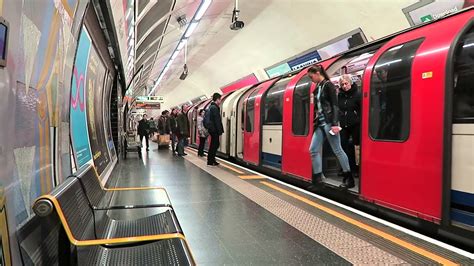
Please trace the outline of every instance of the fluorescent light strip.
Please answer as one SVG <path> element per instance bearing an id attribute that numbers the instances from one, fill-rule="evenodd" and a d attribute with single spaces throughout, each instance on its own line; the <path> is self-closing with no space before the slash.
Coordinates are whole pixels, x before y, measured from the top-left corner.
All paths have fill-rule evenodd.
<path id="1" fill-rule="evenodd" d="M 182 39 L 178 45 L 177 50 L 178 51 L 179 51 L 183 48 L 187 41 L 188 40 L 184 39 L 183 40 Z"/>
<path id="2" fill-rule="evenodd" d="M 212 1 L 213 0 L 203 0 L 203 1 L 200 6 L 196 14 L 194 19 L 196 20 L 200 20 L 203 16 L 209 7 Z"/>
<path id="3" fill-rule="evenodd" d="M 184 37 L 187 38 L 189 38 L 195 30 L 197 27 L 199 23 L 198 21 L 194 21 L 196 22 L 192 22 L 187 29 Z"/>
<path id="4" fill-rule="evenodd" d="M 179 55 L 180 51 L 176 50 L 173 54 L 171 58 L 171 60 L 173 60 Z"/>
<path id="5" fill-rule="evenodd" d="M 184 36 L 182 36 L 180 41 L 176 49 L 170 58 L 168 62 L 156 81 L 155 85 L 148 95 L 152 95 L 158 86 L 162 79 L 164 75 L 169 69 L 174 60 L 187 42 L 187 38 L 191 36 L 196 29 L 198 25 L 201 18 L 202 18 L 212 2 L 212 0 L 202 0 L 202 1 L 196 12 L 192 21 L 188 26 L 185 32 Z"/>

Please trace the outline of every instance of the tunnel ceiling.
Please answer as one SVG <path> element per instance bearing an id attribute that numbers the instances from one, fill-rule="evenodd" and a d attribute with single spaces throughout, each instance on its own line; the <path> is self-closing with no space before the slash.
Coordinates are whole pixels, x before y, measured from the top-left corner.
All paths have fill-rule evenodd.
<path id="1" fill-rule="evenodd" d="M 134 84 L 133 96 L 146 95 L 154 85 L 156 80 L 162 71 L 177 46 L 187 27 L 201 3 L 201 0 L 137 0 L 135 7 L 136 24 L 135 33 L 135 71 L 141 71 Z M 229 26 L 234 0 L 213 0 L 209 8 L 200 22 L 197 28 L 189 39 L 188 44 L 188 54 L 187 61 L 188 65 L 201 61 L 204 61 L 211 55 L 207 53 L 200 56 L 196 54 L 209 40 L 217 34 L 218 29 Z M 176 59 L 160 84 L 168 84 L 171 79 L 178 79 L 177 77 L 182 71 L 184 63 L 184 52 L 181 52 Z M 217 51 L 231 36 L 213 45 L 212 50 Z M 187 24 L 180 24 L 177 19 L 181 17 L 186 19 Z M 159 94 L 160 86 L 154 94 Z"/>

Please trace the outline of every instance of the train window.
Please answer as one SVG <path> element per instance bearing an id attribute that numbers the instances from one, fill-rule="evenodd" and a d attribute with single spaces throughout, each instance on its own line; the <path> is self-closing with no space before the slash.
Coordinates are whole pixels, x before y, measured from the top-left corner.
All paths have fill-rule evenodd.
<path id="1" fill-rule="evenodd" d="M 469 31 L 460 39 L 455 51 L 454 62 L 454 93 L 453 98 L 454 102 L 453 107 L 453 123 L 474 123 L 474 46 L 474 27 L 471 27 Z"/>
<path id="2" fill-rule="evenodd" d="M 292 131 L 294 135 L 301 136 L 307 136 L 309 132 L 309 124 L 310 102 L 310 93 L 311 81 L 309 77 L 305 76 L 297 83 L 294 89 L 293 96 L 293 104 L 292 127 Z"/>
<path id="3" fill-rule="evenodd" d="M 253 132 L 254 123 L 255 111 L 255 102 L 256 96 L 258 93 L 260 89 L 261 88 L 256 88 L 250 95 L 247 101 L 246 106 L 246 122 L 245 131 L 248 132 Z"/>
<path id="4" fill-rule="evenodd" d="M 369 125 L 370 136 L 374 139 L 388 141 L 404 141 L 408 139 L 410 128 L 411 78 L 411 72 L 412 62 L 416 52 L 423 40 L 419 39 L 404 44 L 393 47 L 382 54 L 375 65 L 372 73 L 371 82 Z"/>
<path id="5" fill-rule="evenodd" d="M 283 119 L 282 120 L 283 110 L 283 98 L 287 85 L 291 79 L 290 77 L 279 81 L 272 87 L 268 91 L 264 99 L 264 116 L 265 114 L 264 124 L 281 124 Z"/>

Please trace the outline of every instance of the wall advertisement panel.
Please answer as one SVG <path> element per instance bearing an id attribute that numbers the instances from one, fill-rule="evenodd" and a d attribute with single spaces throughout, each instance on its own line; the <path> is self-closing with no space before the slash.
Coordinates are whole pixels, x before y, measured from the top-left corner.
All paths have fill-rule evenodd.
<path id="1" fill-rule="evenodd" d="M 98 54 L 94 46 L 92 45 L 89 56 L 89 61 L 87 69 L 86 83 L 87 89 L 87 107 L 88 129 L 94 164 L 100 176 L 105 169 L 110 161 L 110 160 L 107 148 L 104 129 L 103 110 L 103 94 L 105 89 L 104 86 L 106 72 L 106 68 Z"/>
<path id="2" fill-rule="evenodd" d="M 110 111 L 111 94 L 113 87 L 113 77 L 112 77 L 109 72 L 106 79 L 105 94 L 103 98 L 103 104 L 104 108 L 103 110 L 104 122 L 103 124 L 105 132 L 109 154 L 111 161 L 115 161 L 116 157 L 116 153 L 115 146 L 113 140 L 111 128 L 111 121 L 110 117 L 111 109 Z"/>
<path id="3" fill-rule="evenodd" d="M 86 90 L 85 86 L 88 62 L 91 45 L 91 39 L 86 29 L 84 27 L 79 38 L 79 42 L 73 69 L 73 75 L 71 87 L 70 119 L 71 135 L 72 143 L 77 169 L 81 168 L 84 165 L 91 161 L 92 157 L 89 139 L 86 111 Z"/>

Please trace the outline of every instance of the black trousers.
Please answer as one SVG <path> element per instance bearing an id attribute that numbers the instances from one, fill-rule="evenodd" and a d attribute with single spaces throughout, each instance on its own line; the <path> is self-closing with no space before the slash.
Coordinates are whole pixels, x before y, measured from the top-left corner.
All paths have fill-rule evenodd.
<path id="1" fill-rule="evenodd" d="M 353 126 L 345 128 L 344 128 L 340 131 L 341 141 L 341 145 L 348 157 L 350 166 L 352 172 L 358 172 L 358 166 L 356 165 L 355 152 L 355 145 L 360 145 L 360 125 L 355 125 L 357 126 Z"/>
<path id="2" fill-rule="evenodd" d="M 143 135 L 140 135 L 140 140 L 141 144 L 143 142 L 143 138 L 145 138 L 146 142 L 146 147 L 148 150 L 149 146 L 149 135 L 147 134 Z"/>
<path id="3" fill-rule="evenodd" d="M 208 154 L 207 159 L 208 164 L 215 163 L 216 161 L 215 157 L 220 144 L 219 135 L 217 134 L 211 134 L 211 140 Z"/>
<path id="4" fill-rule="evenodd" d="M 207 138 L 205 137 L 199 137 L 199 142 L 198 155 L 204 156 L 204 152 L 205 144 Z"/>

